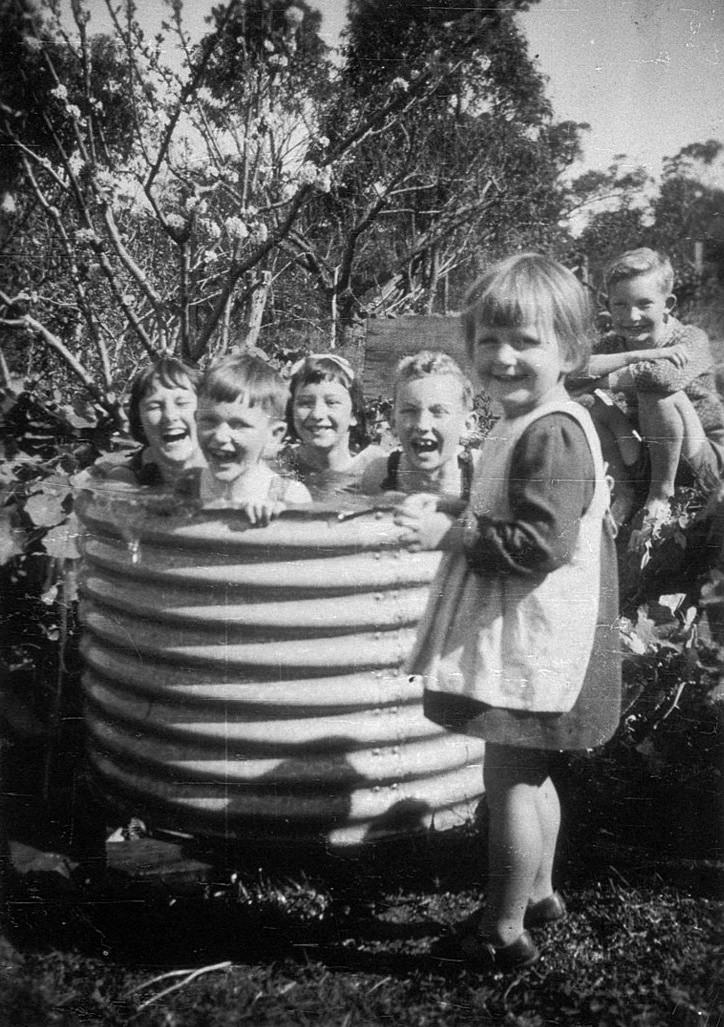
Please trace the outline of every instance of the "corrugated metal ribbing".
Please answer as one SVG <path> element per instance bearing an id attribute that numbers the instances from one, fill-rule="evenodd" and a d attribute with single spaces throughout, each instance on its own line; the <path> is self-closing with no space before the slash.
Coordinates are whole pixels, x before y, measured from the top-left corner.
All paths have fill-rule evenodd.
<path id="1" fill-rule="evenodd" d="M 209 511 L 186 516 L 147 512 L 137 498 L 126 492 L 112 496 L 83 492 L 76 505 L 85 530 L 82 605 L 86 716 L 91 760 L 109 796 L 130 805 L 156 825 L 183 831 L 251 840 L 320 841 L 342 846 L 425 828 L 447 829 L 468 820 L 481 793 L 482 742 L 446 733 L 422 716 L 420 682 L 408 679 L 402 669 L 439 555 L 402 552 L 391 540 L 389 515 L 365 514 L 347 522 L 321 512 L 288 512 L 267 528 L 250 528 L 235 511 Z"/>

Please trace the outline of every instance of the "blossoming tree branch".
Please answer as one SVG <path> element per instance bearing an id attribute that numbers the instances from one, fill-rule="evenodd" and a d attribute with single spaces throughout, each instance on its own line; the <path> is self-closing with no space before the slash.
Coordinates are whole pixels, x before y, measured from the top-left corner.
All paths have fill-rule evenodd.
<path id="1" fill-rule="evenodd" d="M 362 313 L 433 308 L 441 282 L 487 239 L 495 239 L 517 211 L 519 232 L 537 208 L 532 169 L 549 183 L 576 151 L 575 134 L 552 124 L 539 77 L 503 72 L 503 61 L 524 56 L 525 46 L 512 24 L 510 7 L 474 9 L 427 26 L 423 43 L 402 26 L 405 43 L 372 74 L 365 47 L 379 46 L 364 23 L 366 4 L 354 6 L 345 64 L 332 64 L 319 35 L 320 16 L 301 2 L 234 0 L 214 10 L 208 33 L 198 42 L 188 37 L 181 2 L 170 3 L 157 36 L 146 34 L 133 1 L 105 2 L 109 32 L 91 35 L 89 0 L 16 1 L 2 11 L 10 49 L 0 113 L 5 155 L 1 222 L 3 250 L 11 255 L 0 291 L 0 319 L 12 342 L 0 368 L 8 380 L 23 349 L 40 352 L 121 423 L 118 391 L 140 361 L 165 349 L 193 361 L 256 341 L 271 296 L 300 287 L 312 297 L 303 315 L 329 321 L 332 340 Z"/>

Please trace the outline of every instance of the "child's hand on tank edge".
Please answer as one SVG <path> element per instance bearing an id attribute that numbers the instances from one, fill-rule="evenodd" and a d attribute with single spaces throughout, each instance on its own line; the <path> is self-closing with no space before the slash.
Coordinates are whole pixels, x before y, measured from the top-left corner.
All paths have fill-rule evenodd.
<path id="1" fill-rule="evenodd" d="M 274 519 L 280 515 L 286 507 L 286 503 L 275 501 L 263 500 L 265 501 L 248 501 L 239 504 L 239 508 L 246 516 L 252 526 L 262 527 L 266 526 Z"/>
<path id="2" fill-rule="evenodd" d="M 395 524 L 404 529 L 399 541 L 413 551 L 432 550 L 445 547 L 443 543 L 454 522 L 453 518 L 435 509 L 418 511 L 410 508 L 405 509 L 403 503 L 394 516 Z"/>
<path id="3" fill-rule="evenodd" d="M 400 513 L 413 515 L 417 514 L 421 515 L 434 512 L 438 509 L 439 498 L 436 494 L 426 493 L 413 493 L 406 496 L 396 508 L 395 513 Z"/>

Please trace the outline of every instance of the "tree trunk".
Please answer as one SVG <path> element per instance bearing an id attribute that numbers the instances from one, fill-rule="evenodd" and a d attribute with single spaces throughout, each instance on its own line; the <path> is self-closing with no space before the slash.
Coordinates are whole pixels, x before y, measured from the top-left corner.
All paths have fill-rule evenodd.
<path id="1" fill-rule="evenodd" d="M 271 283 L 271 271 L 262 271 L 256 274 L 250 272 L 251 280 L 249 284 L 251 292 L 247 304 L 247 315 L 243 337 L 241 343 L 241 349 L 248 349 L 256 347 L 264 312 Z"/>
<path id="2" fill-rule="evenodd" d="M 338 350 L 351 364 L 356 376 L 361 378 L 364 370 L 366 337 L 367 329 L 367 320 L 358 317 L 354 317 L 344 322 L 338 322 L 337 340 Z"/>
<path id="3" fill-rule="evenodd" d="M 427 290 L 424 312 L 428 315 L 432 314 L 436 296 L 440 273 L 439 251 L 437 246 L 432 246 L 429 258 L 429 268 Z"/>

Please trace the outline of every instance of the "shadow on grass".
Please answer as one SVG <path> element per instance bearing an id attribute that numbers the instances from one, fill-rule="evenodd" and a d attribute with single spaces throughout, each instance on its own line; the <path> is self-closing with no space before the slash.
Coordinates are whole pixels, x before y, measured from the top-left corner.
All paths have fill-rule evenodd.
<path id="1" fill-rule="evenodd" d="M 107 846 L 110 866 L 105 876 L 87 887 L 42 860 L 15 881 L 6 908 L 11 938 L 21 951 L 38 954 L 55 949 L 138 968 L 213 963 L 224 960 L 248 964 L 312 961 L 348 971 L 406 977 L 413 974 L 456 975 L 464 970 L 460 962 L 431 955 L 433 942 L 470 915 L 485 897 L 485 810 L 478 824 L 439 836 L 421 835 L 393 843 L 384 841 L 357 852 L 340 853 L 308 849 L 284 853 L 187 843 L 171 845 L 167 857 L 159 856 L 154 875 L 144 877 L 137 871 L 153 841 Z M 661 790 L 613 760 L 607 777 L 604 757 L 574 761 L 562 757 L 554 773 L 565 811 L 560 847 L 558 881 L 572 910 L 592 911 L 585 928 L 596 943 L 608 948 L 621 931 L 620 922 L 600 909 L 600 882 L 609 882 L 614 896 L 647 894 L 634 900 L 643 908 L 659 892 L 674 889 L 685 899 L 715 899 L 723 894 L 724 868 L 717 858 L 715 805 L 707 792 L 688 800 Z"/>

